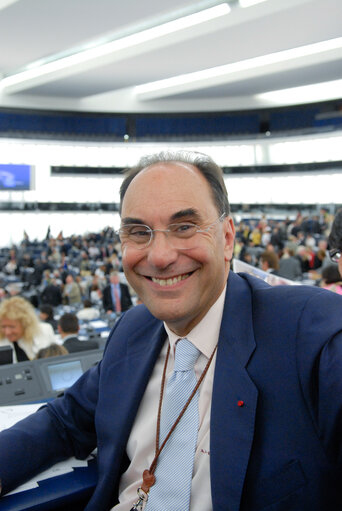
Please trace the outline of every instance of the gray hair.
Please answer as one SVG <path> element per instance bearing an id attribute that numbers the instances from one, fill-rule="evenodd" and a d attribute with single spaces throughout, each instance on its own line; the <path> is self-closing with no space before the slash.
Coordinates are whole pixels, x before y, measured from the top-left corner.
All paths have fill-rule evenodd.
<path id="1" fill-rule="evenodd" d="M 142 157 L 136 166 L 129 169 L 125 172 L 125 177 L 120 188 L 120 212 L 121 214 L 122 205 L 125 194 L 130 184 L 137 175 L 143 170 L 153 165 L 160 163 L 164 163 L 179 162 L 193 165 L 200 171 L 210 185 L 214 202 L 220 215 L 224 214 L 230 215 L 230 208 L 227 191 L 224 181 L 222 169 L 207 155 L 197 152 L 192 152 L 183 150 L 181 151 L 171 152 L 167 151 Z"/>

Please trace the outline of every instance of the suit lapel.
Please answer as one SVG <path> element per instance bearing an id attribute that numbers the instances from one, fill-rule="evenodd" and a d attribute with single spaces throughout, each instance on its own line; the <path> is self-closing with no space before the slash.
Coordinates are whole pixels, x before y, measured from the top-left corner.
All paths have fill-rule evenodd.
<path id="1" fill-rule="evenodd" d="M 109 378 L 110 383 L 116 390 L 115 396 L 111 396 L 112 409 L 116 410 L 116 403 L 121 409 L 122 405 L 122 395 L 125 395 L 125 407 L 127 414 L 122 414 L 116 418 L 116 422 L 122 417 L 122 423 L 119 428 L 121 437 L 120 444 L 123 438 L 128 437 L 138 409 L 158 356 L 165 340 L 166 334 L 162 323 L 154 319 L 151 328 L 146 328 L 141 331 L 137 330 L 132 338 L 128 339 L 127 352 L 121 359 L 115 358 L 120 370 L 115 369 L 110 371 Z"/>
<path id="2" fill-rule="evenodd" d="M 213 507 L 214 511 L 238 511 L 240 507 L 241 496 L 252 444 L 254 433 L 254 426 L 257 398 L 257 389 L 247 373 L 246 366 L 255 348 L 252 319 L 251 291 L 246 281 L 230 271 L 227 287 L 227 291 L 218 347 L 215 371 L 211 415 L 211 443 L 210 448 L 211 480 Z"/>

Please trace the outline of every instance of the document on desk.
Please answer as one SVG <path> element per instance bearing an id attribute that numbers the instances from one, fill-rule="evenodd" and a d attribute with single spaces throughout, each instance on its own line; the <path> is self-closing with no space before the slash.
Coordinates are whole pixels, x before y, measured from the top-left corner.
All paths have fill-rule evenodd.
<path id="1" fill-rule="evenodd" d="M 88 460 L 92 459 L 92 455 L 86 460 L 78 460 L 75 458 L 71 458 L 65 461 L 60 462 L 45 471 L 42 472 L 29 481 L 18 487 L 6 495 L 9 495 L 38 487 L 38 482 L 47 479 L 73 471 L 74 468 L 79 467 L 86 467 L 88 464 Z M 1 431 L 10 427 L 20 420 L 21 420 L 38 410 L 45 403 L 37 403 L 39 404 L 34 404 L 6 406 L 0 406 L 0 431 Z"/>

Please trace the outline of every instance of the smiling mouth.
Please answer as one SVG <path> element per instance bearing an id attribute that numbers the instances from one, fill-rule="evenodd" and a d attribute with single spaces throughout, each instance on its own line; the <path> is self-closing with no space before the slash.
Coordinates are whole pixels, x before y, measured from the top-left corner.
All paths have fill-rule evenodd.
<path id="1" fill-rule="evenodd" d="M 165 279 L 154 277 L 148 277 L 152 282 L 157 284 L 163 287 L 166 286 L 170 286 L 174 285 L 183 280 L 187 279 L 194 272 L 189 272 L 191 273 L 188 273 Z"/>

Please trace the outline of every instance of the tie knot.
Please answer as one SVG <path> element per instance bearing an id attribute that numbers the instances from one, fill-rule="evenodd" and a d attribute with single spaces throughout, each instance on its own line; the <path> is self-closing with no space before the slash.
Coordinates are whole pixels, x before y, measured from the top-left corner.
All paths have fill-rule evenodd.
<path id="1" fill-rule="evenodd" d="M 178 341 L 176 345 L 174 371 L 185 371 L 192 370 L 199 356 L 200 352 L 188 339 L 184 338 Z"/>

